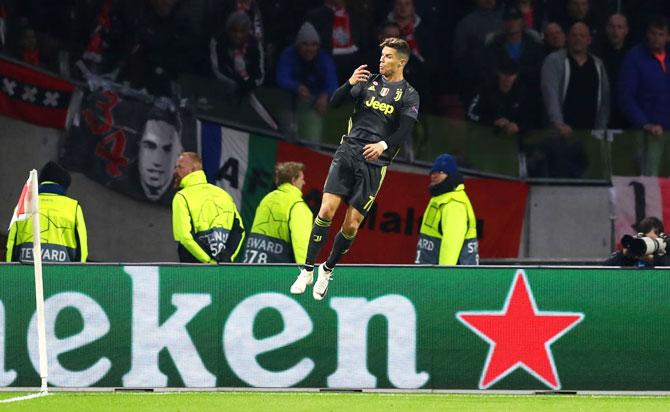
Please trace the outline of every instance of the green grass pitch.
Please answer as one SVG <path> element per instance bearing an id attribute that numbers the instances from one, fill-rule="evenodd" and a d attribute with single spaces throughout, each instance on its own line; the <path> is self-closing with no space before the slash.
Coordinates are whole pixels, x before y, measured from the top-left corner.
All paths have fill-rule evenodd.
<path id="1" fill-rule="evenodd" d="M 462 412 L 475 411 L 508 411 L 512 412 L 577 411 L 591 412 L 642 411 L 647 412 L 670 411 L 670 397 L 538 395 L 462 395 L 440 394 L 332 393 L 293 392 L 288 393 L 240 392 L 125 393 L 53 392 L 47 396 L 11 403 L 0 403 L 0 410 L 40 412 L 66 411 L 70 412 L 87 411 L 131 411 L 135 412 L 154 411 L 158 412 L 183 411 L 286 411 L 294 412 L 311 411 L 348 411 L 381 412 L 401 411 L 405 412 L 456 411 Z M 0 393 L 0 400 L 23 395 L 15 393 Z"/>

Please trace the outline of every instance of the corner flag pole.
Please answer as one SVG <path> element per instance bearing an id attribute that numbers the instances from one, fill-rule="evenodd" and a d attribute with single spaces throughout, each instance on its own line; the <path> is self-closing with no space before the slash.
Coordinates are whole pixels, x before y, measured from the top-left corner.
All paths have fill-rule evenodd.
<path id="1" fill-rule="evenodd" d="M 46 336 L 45 316 L 44 303 L 43 280 L 42 272 L 40 215 L 39 211 L 38 190 L 38 179 L 37 170 L 31 170 L 29 179 L 30 183 L 29 191 L 34 207 L 32 211 L 33 249 L 34 272 L 36 304 L 37 326 L 39 354 L 39 371 L 41 379 L 41 392 L 48 393 L 47 383 L 48 371 Z"/>

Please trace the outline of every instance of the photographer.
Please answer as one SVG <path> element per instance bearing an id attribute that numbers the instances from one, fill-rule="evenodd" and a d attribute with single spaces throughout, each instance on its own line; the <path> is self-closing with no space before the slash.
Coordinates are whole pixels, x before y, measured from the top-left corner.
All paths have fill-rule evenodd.
<path id="1" fill-rule="evenodd" d="M 670 266 L 670 256 L 666 254 L 666 250 L 669 240 L 664 231 L 663 223 L 657 217 L 648 217 L 640 221 L 637 225 L 638 234 L 634 236 L 626 235 L 622 238 L 621 242 L 624 250 L 613 253 L 604 264 L 606 266 L 617 266 L 628 267 L 649 268 L 657 266 Z"/>

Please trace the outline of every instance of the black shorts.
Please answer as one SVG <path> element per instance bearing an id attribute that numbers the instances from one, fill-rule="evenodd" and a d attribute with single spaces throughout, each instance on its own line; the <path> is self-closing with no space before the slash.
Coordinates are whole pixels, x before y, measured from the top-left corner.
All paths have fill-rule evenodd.
<path id="1" fill-rule="evenodd" d="M 324 192 L 341 196 L 351 206 L 358 210 L 361 214 L 366 215 L 370 210 L 385 177 L 387 166 L 374 165 L 366 162 L 362 154 L 362 147 L 345 143 L 338 148 L 331 164 L 324 188 Z"/>

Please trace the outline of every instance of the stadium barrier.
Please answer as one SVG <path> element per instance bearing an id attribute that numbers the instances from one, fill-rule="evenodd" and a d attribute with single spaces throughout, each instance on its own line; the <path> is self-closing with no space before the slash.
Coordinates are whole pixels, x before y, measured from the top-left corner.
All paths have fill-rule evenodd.
<path id="1" fill-rule="evenodd" d="M 662 270 L 635 270 L 592 268 L 492 267 L 456 268 L 401 266 L 342 266 L 337 269 L 326 299 L 318 303 L 310 295 L 292 296 L 287 291 L 297 272 L 293 266 L 97 265 L 48 265 L 44 267 L 46 320 L 50 385 L 66 387 L 278 387 L 562 390 L 669 391 L 670 277 Z M 4 264 L 0 266 L 0 386 L 39 386 L 32 265 Z"/>

